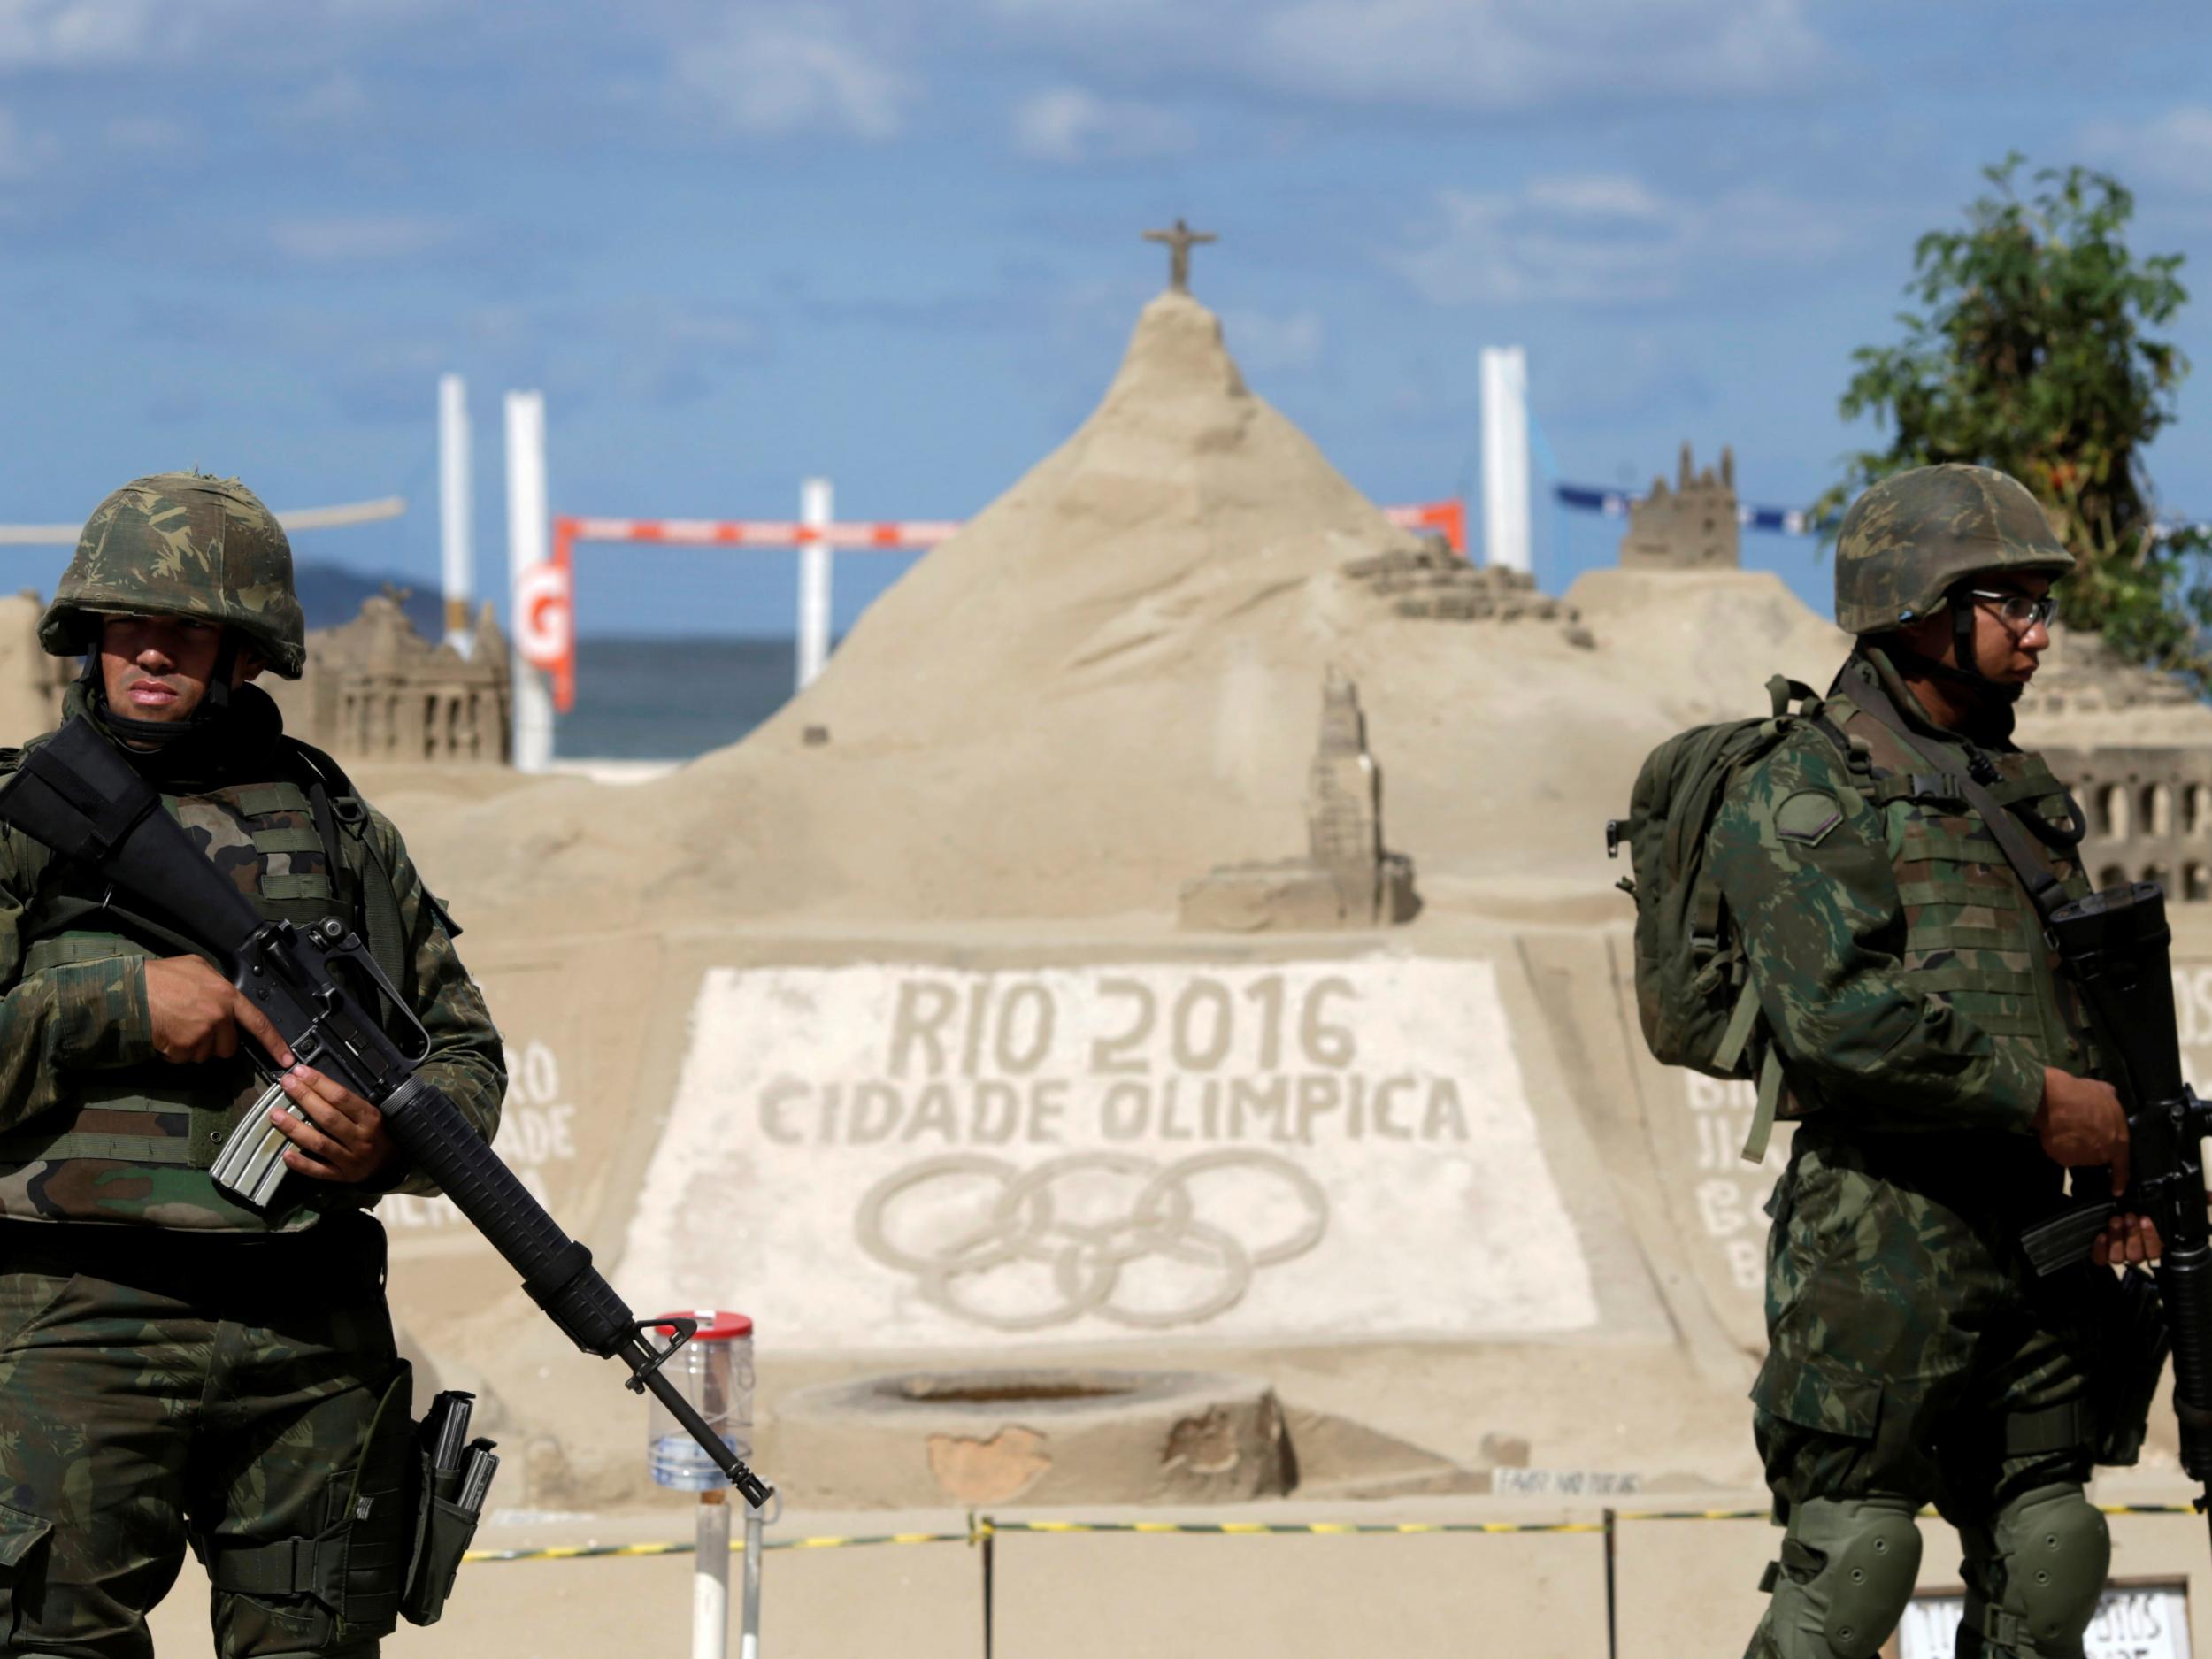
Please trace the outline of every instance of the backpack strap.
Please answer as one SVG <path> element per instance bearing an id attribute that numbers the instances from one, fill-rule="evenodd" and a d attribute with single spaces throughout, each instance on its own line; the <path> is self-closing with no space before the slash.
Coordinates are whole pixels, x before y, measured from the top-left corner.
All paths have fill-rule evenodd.
<path id="1" fill-rule="evenodd" d="M 1764 1161 L 1778 1111 L 1784 1070 L 1778 1048 L 1770 1042 L 1766 1045 L 1761 1067 L 1757 1102 L 1751 1125 L 1740 1155 L 1744 1161 L 1757 1164 Z"/>
<path id="2" fill-rule="evenodd" d="M 1721 1071 L 1732 1071 L 1748 1042 L 1760 1012 L 1755 989 L 1746 976 L 1722 1039 L 1713 1056 L 1713 1065 Z"/>
<path id="3" fill-rule="evenodd" d="M 1784 1069 L 1777 1046 L 1770 1040 L 1762 1045 L 1757 1103 L 1741 1154 L 1743 1160 L 1755 1164 L 1763 1162 L 1778 1112 Z M 1732 1072 L 1759 1023 L 1760 1009 L 1755 990 L 1747 975 L 1721 1042 L 1714 1056 L 1717 1069 Z"/>
<path id="4" fill-rule="evenodd" d="M 2019 818 L 1993 798 L 1982 778 L 1946 774 L 1960 785 L 1960 795 L 1986 826 L 2045 923 L 2067 901 L 2062 884 L 2050 868 L 2037 859 Z M 1850 694 L 1852 701 L 1890 730 L 1910 751 L 1922 757 L 1939 773 L 1941 764 L 1913 732 L 1878 678 L 1870 669 L 1856 672 Z M 1986 767 L 1986 759 L 1978 755 L 1974 758 Z"/>

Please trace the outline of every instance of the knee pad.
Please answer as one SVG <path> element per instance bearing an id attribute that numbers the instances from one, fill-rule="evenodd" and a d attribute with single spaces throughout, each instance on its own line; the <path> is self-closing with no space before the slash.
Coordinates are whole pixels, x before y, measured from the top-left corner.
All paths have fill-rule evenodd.
<path id="1" fill-rule="evenodd" d="M 1872 1659 L 1898 1623 L 1911 1596 L 1923 1547 L 1910 1501 L 1894 1496 L 1842 1501 L 1816 1500 L 1793 1505 L 1778 1562 L 1770 1566 L 1765 1585 L 1772 1597 L 1763 1624 L 1771 1650 L 1787 1659 Z"/>
<path id="2" fill-rule="evenodd" d="M 1962 1529 L 1968 1589 L 1967 1619 L 1993 1647 L 2024 1659 L 2077 1659 L 2107 1578 L 2111 1555 L 2107 1518 L 2088 1502 L 2080 1486 L 2070 1483 L 2037 1487 L 2006 1502 L 1985 1528 Z"/>

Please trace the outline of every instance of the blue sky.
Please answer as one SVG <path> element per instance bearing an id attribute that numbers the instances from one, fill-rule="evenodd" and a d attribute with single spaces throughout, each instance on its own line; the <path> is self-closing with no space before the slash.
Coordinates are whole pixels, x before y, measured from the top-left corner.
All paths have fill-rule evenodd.
<path id="1" fill-rule="evenodd" d="M 2188 255 L 2185 281 L 2212 283 L 2212 23 L 2202 8 L 2147 0 L 2088 17 L 2079 5 L 1735 0 L 664 0 L 496 7 L 449 0 L 0 0 L 0 522 L 74 520 L 125 477 L 179 464 L 238 472 L 278 506 L 405 493 L 415 507 L 399 524 L 302 537 L 301 555 L 436 580 L 434 380 L 445 368 L 468 375 L 478 442 L 478 538 L 488 592 L 504 565 L 498 394 L 525 385 L 546 392 L 556 510 L 626 516 L 790 517 L 803 474 L 833 477 L 842 517 L 956 518 L 974 512 L 1067 434 L 1094 403 L 1164 261 L 1137 233 L 1183 213 L 1223 238 L 1196 254 L 1195 291 L 1220 311 L 1249 380 L 1378 501 L 1432 499 L 1471 479 L 1480 347 L 1525 345 L 1535 416 L 1568 479 L 1640 484 L 1689 437 L 1703 456 L 1731 442 L 1747 496 L 1795 505 L 1829 482 L 1855 441 L 1834 410 L 1854 346 L 1892 338 L 1916 235 L 1953 219 L 2002 154 L 2108 166 L 2139 193 L 2136 247 Z M 789 557 L 601 551 L 584 556 L 579 618 L 587 632 L 774 632 L 790 625 Z M 2201 366 L 2151 461 L 2168 507 L 2212 517 L 2212 290 L 2172 333 Z M 1617 526 L 1544 515 L 1539 554 L 1547 587 L 1612 555 Z M 1808 543 L 1757 536 L 1745 550 L 1816 595 L 1826 580 Z M 0 548 L 0 585 L 50 587 L 58 554 Z M 840 565 L 841 621 L 896 568 L 849 557 Z"/>

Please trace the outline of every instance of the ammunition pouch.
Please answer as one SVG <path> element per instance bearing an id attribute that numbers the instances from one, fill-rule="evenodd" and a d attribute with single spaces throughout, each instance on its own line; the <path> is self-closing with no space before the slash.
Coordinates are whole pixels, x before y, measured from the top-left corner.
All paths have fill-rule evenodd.
<path id="1" fill-rule="evenodd" d="M 411 1367 L 403 1359 L 380 1399 L 357 1463 L 331 1480 L 320 1529 L 312 1535 L 254 1545 L 227 1545 L 217 1540 L 200 1543 L 214 1588 L 281 1603 L 315 1603 L 328 1618 L 331 1645 L 382 1636 L 396 1628 L 409 1563 L 414 1450 L 411 1432 Z"/>
<path id="2" fill-rule="evenodd" d="M 419 1443 L 414 1447 L 416 1497 L 413 1542 L 398 1610 L 410 1623 L 425 1626 L 436 1623 L 452 1590 L 465 1555 L 477 1530 L 480 1516 L 462 1508 L 457 1502 L 460 1471 L 434 1472 L 429 1448 Z"/>

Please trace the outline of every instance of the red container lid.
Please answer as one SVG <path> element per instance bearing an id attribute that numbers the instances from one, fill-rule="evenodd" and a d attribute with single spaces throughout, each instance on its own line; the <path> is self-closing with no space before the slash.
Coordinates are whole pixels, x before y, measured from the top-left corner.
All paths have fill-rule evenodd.
<path id="1" fill-rule="evenodd" d="M 692 1339 L 695 1342 L 716 1342 L 751 1336 L 754 1324 L 749 1317 L 740 1312 L 702 1310 L 665 1313 L 656 1317 L 656 1331 L 666 1338 L 675 1334 L 674 1325 L 665 1322 L 680 1318 L 694 1321 L 697 1327 Z"/>

